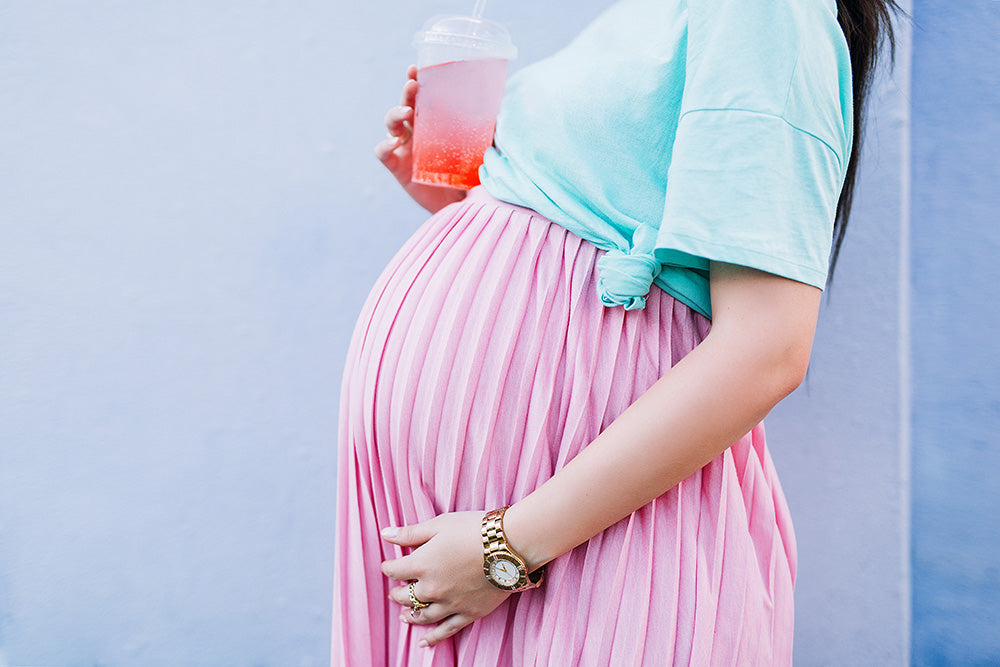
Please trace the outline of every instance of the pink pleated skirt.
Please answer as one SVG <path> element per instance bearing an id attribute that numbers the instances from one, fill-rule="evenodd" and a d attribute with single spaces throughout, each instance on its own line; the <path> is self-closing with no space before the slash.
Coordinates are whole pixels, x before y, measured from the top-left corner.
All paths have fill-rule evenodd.
<path id="1" fill-rule="evenodd" d="M 353 334 L 342 389 L 333 619 L 332 664 L 340 666 L 509 666 L 791 665 L 795 547 L 790 518 L 760 426 L 671 491 L 550 564 L 543 587 L 512 596 L 496 610 L 434 648 L 417 647 L 426 627 L 402 624 L 379 563 L 403 552 L 379 538 L 380 527 L 417 523 L 444 512 L 491 509 L 515 502 L 546 481 L 708 334 L 709 321 L 655 287 L 642 311 L 603 307 L 597 295 L 595 263 L 603 252 L 530 210 L 499 202 L 477 187 L 465 201 L 445 208 L 425 223 L 397 254 L 372 290 Z"/>

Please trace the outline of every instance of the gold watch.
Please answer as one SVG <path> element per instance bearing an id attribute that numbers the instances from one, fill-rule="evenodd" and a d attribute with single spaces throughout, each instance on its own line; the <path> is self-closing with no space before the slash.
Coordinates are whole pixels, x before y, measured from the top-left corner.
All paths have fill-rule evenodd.
<path id="1" fill-rule="evenodd" d="M 484 549 L 484 573 L 491 584 L 503 590 L 514 592 L 519 592 L 540 586 L 544 577 L 544 567 L 529 574 L 524 559 L 511 548 L 506 541 L 503 529 L 503 516 L 508 506 L 487 512 L 482 521 L 482 533 Z"/>

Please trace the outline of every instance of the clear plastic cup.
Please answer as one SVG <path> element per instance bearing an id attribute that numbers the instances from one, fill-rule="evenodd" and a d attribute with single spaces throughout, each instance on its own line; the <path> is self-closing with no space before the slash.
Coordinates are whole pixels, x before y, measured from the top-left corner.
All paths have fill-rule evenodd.
<path id="1" fill-rule="evenodd" d="M 418 89 L 415 106 L 412 179 L 421 183 L 468 189 L 479 185 L 478 170 L 486 150 L 491 144 L 509 61 L 517 55 L 506 28 L 495 22 L 468 16 L 449 15 L 432 18 L 416 36 L 414 43 L 418 50 Z"/>

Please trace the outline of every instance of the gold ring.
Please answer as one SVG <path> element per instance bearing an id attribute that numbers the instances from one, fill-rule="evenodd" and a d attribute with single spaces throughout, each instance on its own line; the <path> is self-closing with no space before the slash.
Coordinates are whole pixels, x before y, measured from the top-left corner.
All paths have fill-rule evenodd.
<path id="1" fill-rule="evenodd" d="M 416 581 L 409 583 L 408 592 L 411 605 L 410 615 L 415 618 L 421 609 L 428 607 L 430 603 L 428 603 L 421 601 L 416 597 L 414 588 L 415 588 Z"/>

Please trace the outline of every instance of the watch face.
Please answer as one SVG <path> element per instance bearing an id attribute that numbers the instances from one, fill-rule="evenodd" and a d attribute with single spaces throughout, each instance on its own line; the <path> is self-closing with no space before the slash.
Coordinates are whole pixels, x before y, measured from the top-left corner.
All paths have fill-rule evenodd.
<path id="1" fill-rule="evenodd" d="M 502 558 L 495 558 L 490 565 L 490 575 L 493 580 L 502 586 L 509 587 L 516 585 L 520 578 L 520 573 L 516 564 L 509 560 Z"/>

